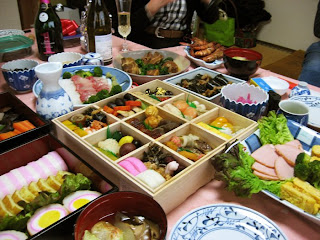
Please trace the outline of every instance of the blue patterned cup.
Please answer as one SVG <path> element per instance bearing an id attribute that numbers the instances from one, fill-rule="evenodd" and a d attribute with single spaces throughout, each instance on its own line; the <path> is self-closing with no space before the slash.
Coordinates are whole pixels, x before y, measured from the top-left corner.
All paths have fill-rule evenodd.
<path id="1" fill-rule="evenodd" d="M 309 116 L 309 109 L 307 105 L 302 102 L 294 100 L 284 100 L 279 103 L 279 107 L 278 114 L 282 113 L 287 119 L 297 122 L 302 125 L 306 126 L 308 124 Z"/>
<path id="2" fill-rule="evenodd" d="M 34 84 L 37 80 L 38 79 L 36 75 L 34 70 L 37 65 L 39 64 L 37 61 L 29 59 L 22 59 L 20 60 L 16 60 L 8 62 L 3 65 L 1 69 L 4 77 L 8 85 L 14 90 L 19 93 L 24 93 L 29 92 L 31 91 Z"/>
<path id="3" fill-rule="evenodd" d="M 292 89 L 289 96 L 290 98 L 294 96 L 307 95 L 311 95 L 311 93 L 308 87 L 308 83 L 306 82 L 300 81 L 299 84 Z"/>

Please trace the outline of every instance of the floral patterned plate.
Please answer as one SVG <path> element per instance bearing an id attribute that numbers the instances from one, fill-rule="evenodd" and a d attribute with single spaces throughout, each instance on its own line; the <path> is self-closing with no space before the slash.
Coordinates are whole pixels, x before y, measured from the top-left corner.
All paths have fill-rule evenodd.
<path id="1" fill-rule="evenodd" d="M 249 208 L 233 204 L 214 204 L 205 206 L 195 209 L 188 213 L 179 220 L 173 228 L 170 235 L 169 240 L 180 240 L 184 239 L 195 240 L 230 239 L 253 240 L 253 239 L 268 240 L 286 240 L 287 238 L 275 223 L 260 213 Z"/>

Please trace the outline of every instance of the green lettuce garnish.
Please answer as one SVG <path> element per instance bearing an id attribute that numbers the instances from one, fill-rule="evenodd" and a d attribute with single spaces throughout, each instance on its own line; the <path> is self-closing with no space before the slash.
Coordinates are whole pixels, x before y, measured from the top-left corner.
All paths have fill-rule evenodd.
<path id="1" fill-rule="evenodd" d="M 267 190 L 278 196 L 280 195 L 280 187 L 286 181 L 272 181 L 262 180 L 253 174 L 252 166 L 255 161 L 248 153 L 244 151 L 242 144 L 239 144 L 232 148 L 230 152 L 217 155 L 211 158 L 211 162 L 215 169 L 216 170 L 215 179 L 224 181 L 227 185 L 228 190 L 234 191 L 237 196 L 244 197 L 250 197 L 252 194 L 257 193 L 263 190 Z"/>
<path id="2" fill-rule="evenodd" d="M 272 145 L 280 144 L 284 144 L 290 141 L 294 140 L 294 138 L 291 133 L 287 125 L 287 120 L 283 114 L 276 114 L 275 111 L 270 111 L 268 115 L 258 120 L 258 126 L 260 130 L 260 140 L 262 144 L 262 145 L 269 144 L 274 144 Z"/>

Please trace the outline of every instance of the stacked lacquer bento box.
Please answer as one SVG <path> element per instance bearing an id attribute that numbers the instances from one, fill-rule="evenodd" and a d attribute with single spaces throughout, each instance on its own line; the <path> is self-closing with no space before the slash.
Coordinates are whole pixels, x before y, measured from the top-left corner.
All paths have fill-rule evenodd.
<path id="1" fill-rule="evenodd" d="M 216 154 L 224 151 L 228 143 L 243 139 L 251 134 L 256 130 L 257 126 L 256 122 L 224 108 L 212 102 L 206 100 L 171 84 L 159 80 L 155 80 L 150 82 L 82 108 L 57 118 L 53 120 L 53 131 L 55 136 L 67 146 L 74 151 L 90 165 L 104 176 L 109 179 L 118 186 L 120 190 L 137 191 L 148 195 L 154 198 L 163 208 L 167 213 L 176 207 L 199 188 L 213 179 L 214 171 L 209 159 Z M 130 173 L 118 164 L 122 161 L 130 157 L 142 159 L 144 155 L 150 151 L 150 145 L 159 147 L 166 154 L 170 154 L 179 165 L 183 167 L 183 170 L 165 182 L 155 187 L 152 187 Z M 177 123 L 177 127 L 162 135 L 154 138 L 141 131 L 130 124 L 130 120 L 135 119 L 142 121 L 146 118 L 145 110 L 136 113 L 127 117 L 120 118 L 103 110 L 108 103 L 122 97 L 128 93 L 132 95 L 148 106 L 152 106 L 156 108 L 160 117 L 168 121 Z M 125 135 L 129 135 L 141 142 L 142 146 L 127 154 L 116 159 L 112 159 L 97 149 L 99 141 L 103 141 L 107 138 L 108 132 L 119 131 Z M 99 109 L 107 118 L 107 126 L 84 136 L 80 136 L 67 127 L 64 123 L 74 115 L 83 113 L 90 108 Z M 169 147 L 166 143 L 174 136 L 181 136 L 190 134 L 195 135 L 210 145 L 210 150 L 203 156 L 195 161 L 191 160 Z M 190 120 L 181 116 L 176 115 L 165 107 L 166 104 L 176 102 L 174 101 L 181 100 L 190 102 L 195 101 L 205 106 L 206 111 L 200 115 Z M 223 117 L 229 120 L 239 131 L 227 138 L 222 134 L 217 133 L 217 131 L 211 131 L 210 127 L 203 127 L 203 124 L 209 124 L 215 119 Z M 148 88 L 153 90 L 157 88 L 165 89 L 173 94 L 164 101 L 157 101 L 144 94 Z"/>

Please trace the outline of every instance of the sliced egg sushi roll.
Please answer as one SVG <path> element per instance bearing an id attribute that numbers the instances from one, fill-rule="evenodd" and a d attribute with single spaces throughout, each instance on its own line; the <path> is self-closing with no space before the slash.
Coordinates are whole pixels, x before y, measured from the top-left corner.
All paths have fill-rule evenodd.
<path id="1" fill-rule="evenodd" d="M 0 240 L 24 240 L 28 239 L 28 237 L 25 233 L 13 230 L 9 230 L 5 231 L 0 231 Z"/>
<path id="2" fill-rule="evenodd" d="M 80 208 L 86 204 L 90 202 L 95 199 L 101 195 L 101 193 L 94 191 L 85 190 L 81 190 L 70 194 L 63 199 L 63 204 L 66 209 L 70 212 L 72 212 Z"/>
<path id="3" fill-rule="evenodd" d="M 67 216 L 69 212 L 68 212 L 66 208 L 60 204 L 51 204 L 37 210 L 34 214 L 29 220 L 27 224 L 27 228 L 30 235 L 33 235 L 37 233 L 66 216 Z"/>

